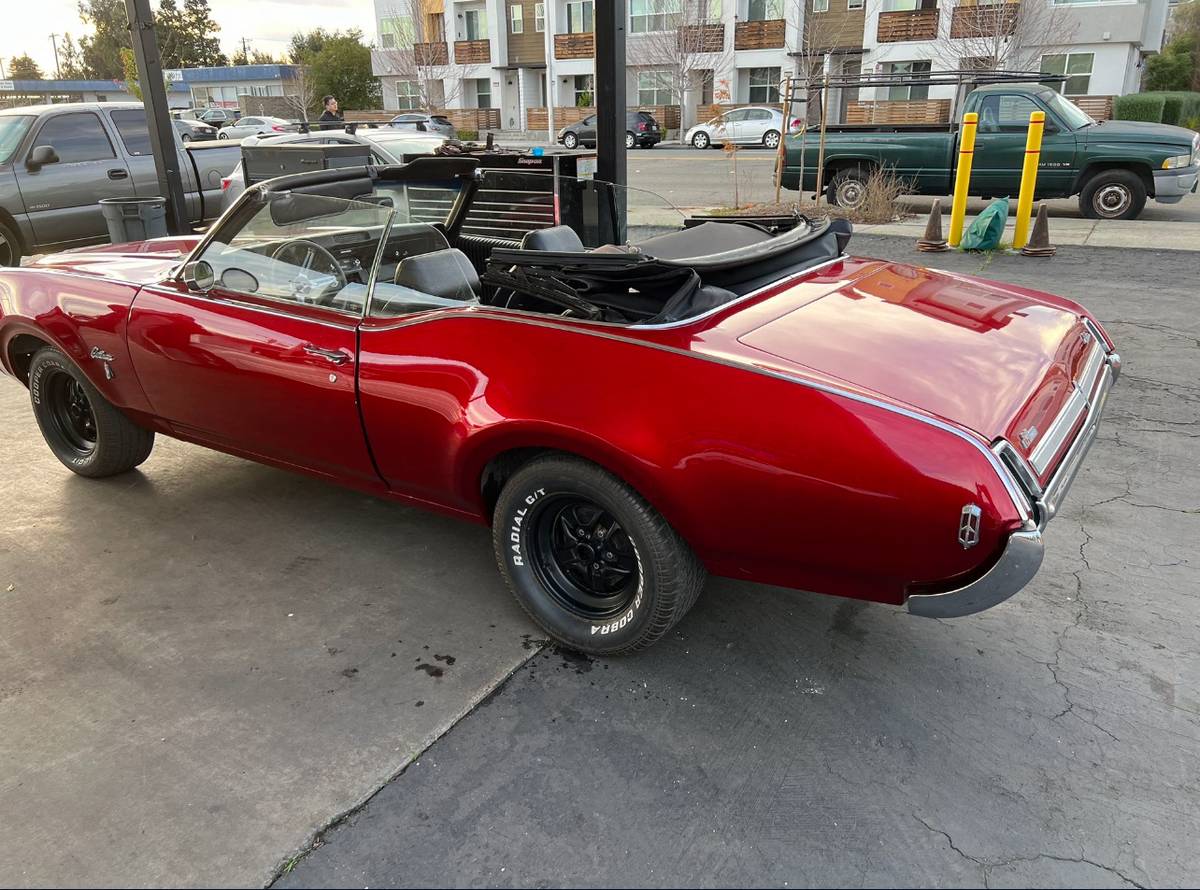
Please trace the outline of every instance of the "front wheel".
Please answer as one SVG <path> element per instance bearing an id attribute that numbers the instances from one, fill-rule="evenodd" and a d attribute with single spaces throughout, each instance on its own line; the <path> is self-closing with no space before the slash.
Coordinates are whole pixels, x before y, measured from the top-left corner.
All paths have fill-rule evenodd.
<path id="1" fill-rule="evenodd" d="M 636 140 L 634 134 L 631 132 L 627 132 L 625 138 L 625 145 L 626 149 L 633 149 L 636 145 Z"/>
<path id="2" fill-rule="evenodd" d="M 519 603 L 545 632 L 565 646 L 588 654 L 609 655 L 646 648 L 667 633 L 692 607 L 704 583 L 705 571 L 690 549 L 660 514 L 630 487 L 601 468 L 579 458 L 564 455 L 539 458 L 520 469 L 502 489 L 493 517 L 493 540 L 500 570 Z"/>
<path id="3" fill-rule="evenodd" d="M 0 266 L 19 266 L 21 255 L 21 245 L 17 233 L 0 220 Z"/>
<path id="4" fill-rule="evenodd" d="M 696 133 L 692 139 L 692 144 L 695 149 L 707 149 L 711 144 L 711 140 L 708 134 L 702 131 Z"/>
<path id="5" fill-rule="evenodd" d="M 146 460 L 154 444 L 154 433 L 134 424 L 106 399 L 60 350 L 46 346 L 35 354 L 30 364 L 29 387 L 34 414 L 45 440 L 53 453 L 66 467 L 81 476 L 96 478 L 118 474 L 132 469 Z"/>
<path id="6" fill-rule="evenodd" d="M 1080 212 L 1087 218 L 1098 219 L 1129 220 L 1137 218 L 1144 209 L 1147 198 L 1146 187 L 1140 176 L 1130 170 L 1114 169 L 1099 172 L 1091 177 L 1084 186 L 1079 197 Z"/>
<path id="7" fill-rule="evenodd" d="M 781 136 L 779 132 L 774 130 L 771 130 L 763 135 L 763 146 L 769 149 L 777 149 L 779 145 Z"/>
<path id="8" fill-rule="evenodd" d="M 564 135 L 563 144 L 568 149 L 576 149 L 579 144 L 579 140 L 575 133 L 569 132 Z"/>

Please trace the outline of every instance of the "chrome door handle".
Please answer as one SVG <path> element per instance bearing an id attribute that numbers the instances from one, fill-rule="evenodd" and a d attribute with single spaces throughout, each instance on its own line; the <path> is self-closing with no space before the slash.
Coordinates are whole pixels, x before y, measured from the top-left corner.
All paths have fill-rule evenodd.
<path id="1" fill-rule="evenodd" d="M 119 180 L 128 178 L 128 171 L 121 168 L 108 169 L 107 174 L 108 178 L 112 180 Z"/>
<path id="2" fill-rule="evenodd" d="M 312 344 L 306 344 L 303 348 L 306 353 L 323 358 L 336 365 L 342 365 L 349 361 L 350 357 L 344 352 L 340 350 L 329 350 L 318 347 Z"/>

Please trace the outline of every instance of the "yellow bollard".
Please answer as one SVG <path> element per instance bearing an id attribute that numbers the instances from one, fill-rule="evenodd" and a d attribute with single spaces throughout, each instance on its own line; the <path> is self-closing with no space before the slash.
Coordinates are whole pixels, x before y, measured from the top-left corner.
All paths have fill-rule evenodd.
<path id="1" fill-rule="evenodd" d="M 953 247 L 957 247 L 960 243 L 963 229 L 978 120 L 978 113 L 966 113 L 963 118 L 956 175 L 948 242 Z"/>
<path id="2" fill-rule="evenodd" d="M 1030 115 L 1025 154 L 1016 217 L 1012 248 L 1018 250 L 1025 246 L 1027 242 L 1045 120 L 1045 113 L 1041 111 L 1033 111 Z"/>

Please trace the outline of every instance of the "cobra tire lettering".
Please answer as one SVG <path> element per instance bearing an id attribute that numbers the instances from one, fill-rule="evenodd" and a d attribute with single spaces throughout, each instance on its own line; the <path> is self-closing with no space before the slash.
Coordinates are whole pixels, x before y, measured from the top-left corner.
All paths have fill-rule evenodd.
<path id="1" fill-rule="evenodd" d="M 643 601 L 644 587 L 644 573 L 638 549 L 630 537 L 630 543 L 633 548 L 638 570 L 638 588 L 633 602 L 628 610 L 618 618 L 604 624 L 592 624 L 591 629 L 591 635 L 606 635 L 617 632 L 629 624 L 635 616 Z"/>
<path id="2" fill-rule="evenodd" d="M 525 506 L 518 509 L 511 518 L 509 535 L 512 564 L 518 567 L 526 565 L 521 551 L 521 532 L 523 524 L 531 506 L 546 493 L 544 488 L 540 488 L 524 498 Z"/>

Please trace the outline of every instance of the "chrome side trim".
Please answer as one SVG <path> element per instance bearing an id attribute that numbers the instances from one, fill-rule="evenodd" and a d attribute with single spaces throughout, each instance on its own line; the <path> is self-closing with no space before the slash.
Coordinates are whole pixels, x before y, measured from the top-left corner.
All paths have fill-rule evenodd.
<path id="1" fill-rule="evenodd" d="M 1088 408 L 1088 398 L 1083 389 L 1075 382 L 1065 405 L 1036 446 L 1030 453 L 1029 460 L 1034 470 L 1039 474 L 1045 471 L 1050 462 L 1060 449 Z"/>
<path id="2" fill-rule="evenodd" d="M 1024 587 L 1036 576 L 1044 557 L 1044 544 L 1040 529 L 1015 532 L 1010 536 L 999 559 L 981 578 L 958 589 L 936 594 L 923 594 L 910 596 L 906 603 L 909 613 L 923 617 L 938 618 L 952 618 L 973 614 L 990 608 L 1012 597 Z"/>
<path id="3" fill-rule="evenodd" d="M 1086 455 L 1097 436 L 1104 409 L 1114 381 L 1113 364 L 1110 358 L 1103 368 L 1099 386 L 1093 398 L 1082 429 L 1036 502 L 1039 528 L 1043 528 L 1057 513 Z"/>

